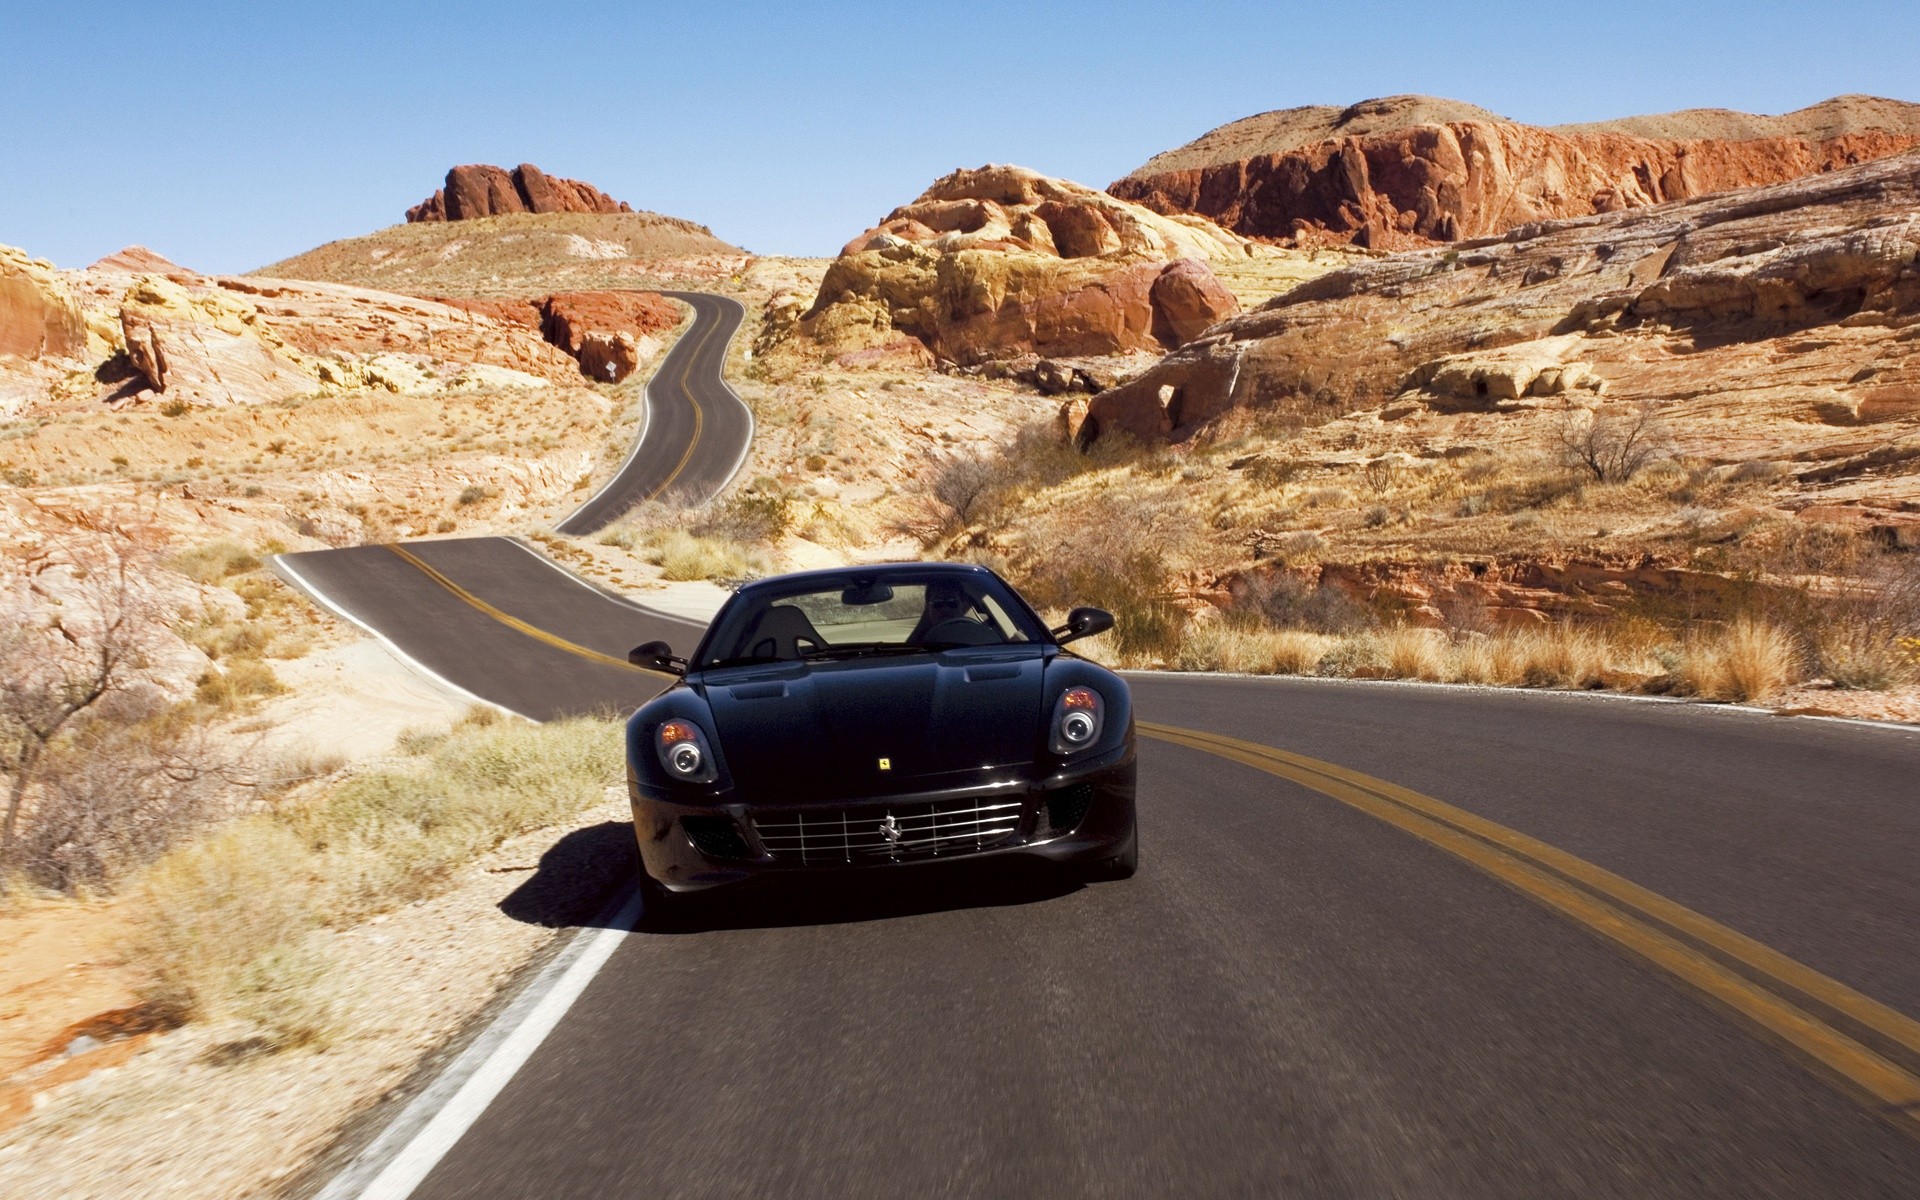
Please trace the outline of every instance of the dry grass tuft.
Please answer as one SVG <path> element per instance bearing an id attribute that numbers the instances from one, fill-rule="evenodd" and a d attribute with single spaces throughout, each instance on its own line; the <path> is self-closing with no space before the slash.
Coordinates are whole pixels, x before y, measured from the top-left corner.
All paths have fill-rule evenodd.
<path id="1" fill-rule="evenodd" d="M 275 1048 L 324 1043 L 336 1031 L 341 988 L 317 943 L 318 928 L 345 926 L 385 909 L 433 894 L 457 868 L 514 834 L 556 823 L 599 801 L 617 780 L 622 725 L 612 720 L 575 719 L 538 726 L 500 719 L 489 711 L 438 737 L 409 739 L 403 746 L 411 761 L 353 777 L 311 796 L 236 822 L 167 854 L 146 871 L 137 889 L 138 932 L 130 952 L 153 977 L 153 996 L 183 1018 L 234 1016 L 253 1020 Z"/>
<path id="2" fill-rule="evenodd" d="M 1766 700 L 1783 690 L 1798 676 L 1799 656 L 1791 636 L 1775 625 L 1744 617 L 1715 632 L 1697 634 L 1685 643 L 1678 675 L 1682 690 L 1702 698 L 1740 702 Z"/>

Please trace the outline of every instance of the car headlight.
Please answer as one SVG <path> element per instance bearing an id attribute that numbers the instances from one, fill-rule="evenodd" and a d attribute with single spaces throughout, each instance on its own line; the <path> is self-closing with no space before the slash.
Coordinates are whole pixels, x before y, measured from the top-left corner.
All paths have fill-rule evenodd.
<path id="1" fill-rule="evenodd" d="M 717 776 L 713 755 L 701 729 L 691 721 L 675 718 L 662 723 L 657 730 L 655 740 L 659 760 L 671 778 L 686 782 L 712 782 Z"/>
<path id="2" fill-rule="evenodd" d="M 1068 755 L 1090 748 L 1098 742 L 1104 723 L 1104 704 L 1098 692 L 1086 687 L 1072 687 L 1063 692 L 1056 706 L 1051 726 L 1050 748 L 1055 754 Z"/>

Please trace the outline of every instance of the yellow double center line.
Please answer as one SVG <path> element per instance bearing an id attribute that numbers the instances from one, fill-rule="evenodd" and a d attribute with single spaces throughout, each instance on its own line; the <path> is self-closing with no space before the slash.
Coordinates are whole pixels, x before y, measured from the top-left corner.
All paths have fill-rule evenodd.
<path id="1" fill-rule="evenodd" d="M 569 641 L 507 613 L 470 592 L 399 544 L 386 544 L 385 548 L 417 569 L 460 600 L 498 622 L 547 645 L 590 661 L 637 673 L 664 678 L 674 678 L 665 673 L 642 668 L 627 661 Z"/>
<path id="2" fill-rule="evenodd" d="M 1920 1057 L 1920 1023 L 1731 929 L 1571 854 L 1428 796 L 1321 760 L 1207 732 L 1143 722 L 1136 727 L 1145 735 L 1226 758 L 1305 786 L 1386 822 L 1465 861 L 1684 982 L 1784 1046 L 1896 1125 L 1920 1136 L 1920 1077 L 1804 1008 L 1818 1005 Z"/>

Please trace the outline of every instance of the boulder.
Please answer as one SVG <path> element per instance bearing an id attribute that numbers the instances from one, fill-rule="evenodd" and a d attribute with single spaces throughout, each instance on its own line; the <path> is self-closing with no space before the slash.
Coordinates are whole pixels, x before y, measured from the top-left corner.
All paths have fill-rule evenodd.
<path id="1" fill-rule="evenodd" d="M 1164 344 L 1176 347 L 1197 338 L 1209 327 L 1240 312 L 1240 306 L 1236 297 L 1223 286 L 1203 262 L 1188 258 L 1169 264 L 1155 280 L 1149 295 L 1155 312 L 1155 335 Z"/>
<path id="2" fill-rule="evenodd" d="M 79 304 L 50 262 L 32 259 L 22 251 L 0 245 L 0 355 L 11 355 L 29 359 L 78 357 L 84 355 L 87 345 L 87 326 Z"/>

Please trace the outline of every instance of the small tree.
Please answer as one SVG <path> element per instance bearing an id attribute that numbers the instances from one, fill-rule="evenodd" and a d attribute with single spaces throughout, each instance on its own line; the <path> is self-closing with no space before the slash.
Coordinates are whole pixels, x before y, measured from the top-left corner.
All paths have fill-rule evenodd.
<path id="1" fill-rule="evenodd" d="M 74 564 L 74 587 L 65 600 L 53 600 L 22 584 L 0 599 L 0 770 L 8 779 L 4 817 L 0 819 L 0 890 L 12 872 L 22 810 L 38 770 L 55 741 L 104 700 L 125 688 L 144 659 L 158 626 L 148 606 L 135 594 L 124 558 L 109 547 Z"/>
<path id="2" fill-rule="evenodd" d="M 1561 412 L 1553 434 L 1565 465 L 1590 473 L 1598 483 L 1624 483 L 1650 463 L 1666 454 L 1665 432 L 1651 406 L 1643 403 L 1626 412 L 1606 413 L 1594 412 L 1569 404 Z"/>

